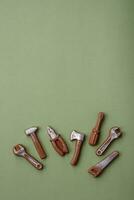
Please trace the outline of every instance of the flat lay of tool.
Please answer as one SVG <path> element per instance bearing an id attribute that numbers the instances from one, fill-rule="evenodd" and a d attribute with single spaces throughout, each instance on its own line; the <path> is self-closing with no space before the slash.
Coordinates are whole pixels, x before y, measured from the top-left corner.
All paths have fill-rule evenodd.
<path id="1" fill-rule="evenodd" d="M 109 134 L 105 141 L 103 143 L 96 151 L 96 155 L 101 156 L 105 151 L 111 143 L 112 141 L 120 137 L 122 133 L 119 127 L 114 127 L 110 129 Z"/>
<path id="2" fill-rule="evenodd" d="M 14 146 L 13 149 L 13 153 L 17 156 L 23 157 L 24 158 L 32 165 L 37 169 L 40 170 L 44 169 L 43 168 L 43 164 L 42 164 L 34 158 L 34 157 L 27 153 L 26 149 L 23 145 L 19 144 L 18 144 Z"/>
<path id="3" fill-rule="evenodd" d="M 100 175 L 103 171 L 113 160 L 119 156 L 119 152 L 115 151 L 113 152 L 101 161 L 95 165 L 88 169 L 88 173 L 92 174 L 95 178 L 96 177 Z"/>
<path id="4" fill-rule="evenodd" d="M 63 156 L 69 152 L 68 149 L 67 145 L 61 136 L 62 135 L 57 134 L 54 129 L 50 128 L 52 127 L 47 127 L 47 132 L 50 138 L 50 140 L 52 144 L 52 145 L 55 150 L 59 155 Z"/>
<path id="5" fill-rule="evenodd" d="M 100 133 L 100 129 L 103 121 L 104 119 L 104 113 L 103 112 L 99 112 L 98 115 L 98 116 L 95 127 L 93 128 L 91 134 L 90 133 L 88 143 L 91 145 L 96 145 L 98 141 Z"/>
<path id="6" fill-rule="evenodd" d="M 39 140 L 37 135 L 38 127 L 30 127 L 32 128 L 27 128 L 29 129 L 25 130 L 26 135 L 31 137 L 31 138 L 36 149 L 41 159 L 42 159 L 46 158 L 46 154 L 40 141 Z"/>
<path id="7" fill-rule="evenodd" d="M 53 128 L 49 127 L 47 127 L 47 133 L 50 139 L 50 141 L 54 149 L 60 156 L 64 156 L 68 153 L 69 153 L 68 147 L 62 136 L 56 132 Z M 70 135 L 70 139 L 71 141 L 75 140 L 75 146 L 73 155 L 71 160 L 70 163 L 72 166 L 76 166 L 78 163 L 80 157 L 83 144 L 85 138 L 85 134 L 78 132 L 74 130 L 75 131 L 72 131 Z M 91 174 L 95 177 L 99 176 L 103 171 L 115 158 L 119 156 L 119 152 L 118 151 L 114 151 L 106 157 L 95 165 L 89 168 L 88 171 Z M 43 164 L 42 164 L 34 158 L 34 157 L 27 153 L 26 149 L 23 145 L 19 144 L 18 144 L 13 147 L 13 153 L 17 156 L 23 157 L 24 158 L 32 165 L 37 169 L 39 170 L 43 169 Z M 101 156 L 112 142 L 114 140 L 118 138 L 122 135 L 120 128 L 115 126 L 116 127 L 112 127 L 109 131 L 109 135 L 96 151 L 96 156 Z M 37 136 L 38 127 L 32 127 L 25 130 L 26 135 L 31 137 L 31 138 L 36 149 L 41 159 L 42 159 L 46 158 L 46 154 L 40 141 Z M 99 139 L 100 131 L 104 117 L 104 112 L 99 112 L 98 114 L 96 123 L 88 139 L 88 143 L 93 146 L 96 145 Z"/>
<path id="8" fill-rule="evenodd" d="M 77 132 L 74 130 L 71 134 L 70 139 L 71 141 L 76 140 L 74 153 L 71 161 L 71 165 L 75 166 L 75 164 L 76 166 L 79 160 L 80 155 L 82 146 L 84 139 L 85 135 L 84 137 L 84 134 Z"/>

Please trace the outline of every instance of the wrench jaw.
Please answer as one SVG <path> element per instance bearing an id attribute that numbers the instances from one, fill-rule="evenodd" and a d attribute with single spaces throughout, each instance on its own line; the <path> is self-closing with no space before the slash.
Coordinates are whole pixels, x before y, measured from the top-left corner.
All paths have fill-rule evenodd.
<path id="1" fill-rule="evenodd" d="M 13 153 L 18 156 L 23 157 L 24 157 L 24 156 L 26 153 L 24 146 L 20 145 L 22 144 L 18 144 L 14 146 L 13 149 Z"/>
<path id="2" fill-rule="evenodd" d="M 122 134 L 122 133 L 119 127 L 112 127 L 110 130 L 109 135 L 111 135 L 112 139 L 115 139 L 121 136 Z"/>

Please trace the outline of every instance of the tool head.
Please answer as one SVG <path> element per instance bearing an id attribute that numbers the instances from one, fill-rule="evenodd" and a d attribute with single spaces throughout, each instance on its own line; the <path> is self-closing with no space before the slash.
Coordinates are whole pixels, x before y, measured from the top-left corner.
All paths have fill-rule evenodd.
<path id="1" fill-rule="evenodd" d="M 13 149 L 13 153 L 18 156 L 22 156 L 25 152 L 25 150 L 24 146 L 20 145 L 22 144 L 18 144 L 14 146 Z"/>
<path id="2" fill-rule="evenodd" d="M 58 134 L 54 131 L 55 130 L 50 127 L 47 127 L 47 132 L 51 140 L 53 140 L 58 137 Z"/>
<path id="3" fill-rule="evenodd" d="M 78 132 L 74 130 L 71 134 L 70 138 L 71 142 L 73 140 L 83 141 L 84 139 L 84 134 Z"/>
<path id="4" fill-rule="evenodd" d="M 27 136 L 31 135 L 31 134 L 36 132 L 38 129 L 38 127 L 30 127 L 32 128 L 27 128 L 29 129 L 25 130 L 25 132 Z"/>
<path id="5" fill-rule="evenodd" d="M 110 130 L 110 136 L 111 134 L 113 138 L 117 138 L 122 134 L 120 128 L 118 127 L 112 127 Z"/>

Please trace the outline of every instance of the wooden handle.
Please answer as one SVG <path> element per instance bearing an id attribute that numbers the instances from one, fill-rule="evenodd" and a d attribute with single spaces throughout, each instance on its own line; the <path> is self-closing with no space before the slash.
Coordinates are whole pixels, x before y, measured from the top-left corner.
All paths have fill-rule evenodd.
<path id="1" fill-rule="evenodd" d="M 51 141 L 51 142 L 55 150 L 59 155 L 64 156 L 64 152 L 59 148 L 56 141 L 54 140 Z"/>
<path id="2" fill-rule="evenodd" d="M 65 154 L 69 152 L 68 149 L 67 145 L 61 136 L 59 136 L 58 139 L 57 143 L 58 143 L 59 148 L 63 149 L 62 150 Z"/>
<path id="3" fill-rule="evenodd" d="M 96 131 L 97 129 L 99 133 L 100 129 L 102 122 L 104 118 L 104 113 L 103 112 L 99 112 L 98 115 L 97 121 L 95 127 Z"/>
<path id="4" fill-rule="evenodd" d="M 99 132 L 95 129 L 93 129 L 91 133 L 89 138 L 89 142 L 87 142 L 91 145 L 96 145 L 99 137 Z"/>
<path id="5" fill-rule="evenodd" d="M 92 167 L 88 169 L 88 173 L 92 174 L 95 178 L 96 177 L 99 176 L 102 172 L 103 170 L 101 168 L 94 166 L 92 166 Z"/>
<path id="6" fill-rule="evenodd" d="M 75 147 L 75 151 L 73 157 L 71 161 L 71 165 L 75 166 L 76 165 L 77 165 L 79 158 L 81 150 L 82 145 L 82 141 L 76 141 Z"/>
<path id="7" fill-rule="evenodd" d="M 46 154 L 36 134 L 37 133 L 32 133 L 34 134 L 31 134 L 32 139 L 36 149 L 41 159 L 42 159 L 46 158 Z"/>
<path id="8" fill-rule="evenodd" d="M 92 130 L 91 134 L 90 134 L 88 143 L 91 145 L 96 145 L 99 137 L 100 129 L 102 122 L 104 118 L 104 113 L 102 112 L 101 111 L 98 115 L 97 121 L 95 126 Z"/>
<path id="9" fill-rule="evenodd" d="M 58 137 L 52 140 L 51 141 L 52 144 L 55 150 L 59 155 L 64 156 L 67 152 L 68 154 L 68 148 L 62 137 L 59 135 Z"/>
<path id="10" fill-rule="evenodd" d="M 37 169 L 40 170 L 44 169 L 43 168 L 43 164 L 42 164 L 34 158 L 29 154 L 25 153 L 25 155 L 23 157 L 32 165 Z"/>

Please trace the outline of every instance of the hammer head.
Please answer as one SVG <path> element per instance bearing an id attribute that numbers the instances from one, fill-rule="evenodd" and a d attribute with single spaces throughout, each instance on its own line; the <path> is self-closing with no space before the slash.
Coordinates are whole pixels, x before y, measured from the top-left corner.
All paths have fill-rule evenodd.
<path id="1" fill-rule="evenodd" d="M 38 129 L 38 127 L 30 127 L 32 128 L 27 128 L 29 129 L 25 130 L 25 132 L 27 136 L 31 135 L 31 134 L 36 132 Z"/>
<path id="2" fill-rule="evenodd" d="M 83 141 L 84 139 L 84 134 L 78 132 L 74 130 L 71 134 L 70 139 L 71 141 L 76 140 Z"/>

